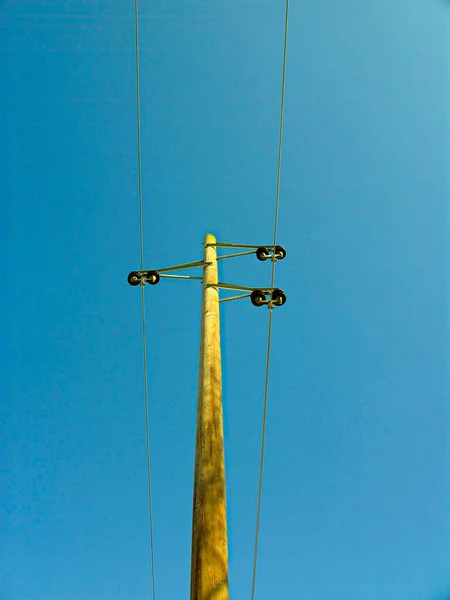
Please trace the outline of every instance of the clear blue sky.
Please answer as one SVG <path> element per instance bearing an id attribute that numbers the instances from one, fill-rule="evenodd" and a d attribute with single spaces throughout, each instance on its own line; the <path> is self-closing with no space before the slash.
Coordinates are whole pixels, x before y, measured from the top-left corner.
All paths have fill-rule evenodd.
<path id="1" fill-rule="evenodd" d="M 274 313 L 273 349 L 257 587 L 257 600 L 442 600 L 450 589 L 450 442 L 448 298 L 450 6 L 442 0 L 291 0 L 279 236 L 289 255 L 278 267 L 276 284 L 286 290 L 289 302 Z M 0 440 L 0 600 L 143 600 L 150 597 L 150 582 L 139 290 L 128 287 L 125 276 L 139 266 L 133 2 L 121 0 L 2 0 L 0 11 L 0 82 L 3 282 L 0 309 L 3 318 Z M 141 0 L 141 69 L 145 252 L 147 268 L 200 259 L 203 234 L 210 232 L 225 242 L 269 243 L 272 238 L 284 18 L 284 0 Z M 197 283 L 164 281 L 147 291 L 151 435 L 157 600 L 188 599 L 200 288 Z M 230 593 L 233 600 L 250 599 L 268 311 L 244 301 L 222 305 Z M 221 279 L 248 285 L 270 285 L 270 266 L 250 257 L 223 264 Z"/>

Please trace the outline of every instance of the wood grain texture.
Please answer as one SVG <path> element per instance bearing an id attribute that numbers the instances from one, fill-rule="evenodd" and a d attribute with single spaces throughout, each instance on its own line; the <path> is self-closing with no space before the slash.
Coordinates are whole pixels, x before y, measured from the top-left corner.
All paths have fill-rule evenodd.
<path id="1" fill-rule="evenodd" d="M 206 235 L 204 242 L 204 259 L 207 264 L 203 272 L 203 285 L 197 410 L 192 542 L 191 575 L 191 600 L 228 600 L 228 559 L 226 513 L 226 495 L 222 401 L 222 385 L 220 339 L 219 294 L 215 286 L 218 282 L 217 258 L 214 235 Z"/>

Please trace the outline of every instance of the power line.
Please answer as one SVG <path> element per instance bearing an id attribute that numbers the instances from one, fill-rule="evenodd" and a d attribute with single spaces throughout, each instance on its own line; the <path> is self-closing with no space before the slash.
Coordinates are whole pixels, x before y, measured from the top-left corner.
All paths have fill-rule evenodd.
<path id="1" fill-rule="evenodd" d="M 260 462 L 258 492 L 256 524 L 252 584 L 251 600 L 255 599 L 257 563 L 262 491 L 265 447 L 265 442 L 267 419 L 267 412 L 271 350 L 271 343 L 273 316 L 273 305 L 269 304 L 269 314 L 267 348 L 265 378 L 265 385 L 263 409 L 263 418 L 261 442 Z M 283 60 L 280 116 L 277 173 L 274 224 L 272 265 L 271 274 L 271 288 L 274 288 L 276 258 L 275 259 L 279 211 L 279 203 L 281 172 L 281 165 L 283 130 L 285 87 L 288 30 L 289 14 L 289 0 L 286 0 L 285 19 Z"/>
<path id="2" fill-rule="evenodd" d="M 147 462 L 147 476 L 148 496 L 151 562 L 152 594 L 153 600 L 156 598 L 155 585 L 154 550 L 153 529 L 152 493 L 151 482 L 150 437 L 149 424 L 149 405 L 148 384 L 147 361 L 147 346 L 145 312 L 145 290 L 143 284 L 141 290 L 142 335 L 143 349 L 143 372 L 145 415 L 146 452 Z M 139 48 L 139 4 L 138 0 L 134 0 L 135 24 L 135 61 L 137 124 L 137 151 L 138 173 L 139 228 L 140 246 L 140 265 L 141 273 L 144 269 L 143 217 L 142 169 L 141 140 L 141 119 L 140 96 Z"/>

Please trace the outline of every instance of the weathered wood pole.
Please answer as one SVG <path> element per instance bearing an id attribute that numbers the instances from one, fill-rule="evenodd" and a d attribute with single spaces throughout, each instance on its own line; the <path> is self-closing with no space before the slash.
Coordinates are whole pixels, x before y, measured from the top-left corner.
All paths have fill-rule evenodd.
<path id="1" fill-rule="evenodd" d="M 218 279 L 216 240 L 213 235 L 207 234 L 204 240 L 204 260 L 206 264 L 203 269 L 201 324 L 197 410 L 193 510 L 191 574 L 191 600 L 228 600 L 228 559 L 226 513 L 226 493 L 222 401 L 222 386 L 220 336 L 219 295 L 217 287 Z"/>

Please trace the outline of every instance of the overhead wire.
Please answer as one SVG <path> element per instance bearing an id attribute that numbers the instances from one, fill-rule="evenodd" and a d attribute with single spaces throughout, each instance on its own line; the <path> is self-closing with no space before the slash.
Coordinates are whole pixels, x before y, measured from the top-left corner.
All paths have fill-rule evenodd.
<path id="1" fill-rule="evenodd" d="M 150 436 L 149 415 L 148 373 L 147 366 L 147 342 L 145 312 L 145 290 L 144 285 L 141 285 L 142 340 L 143 346 L 143 379 L 145 410 L 145 425 L 146 447 L 147 471 L 147 479 L 149 522 L 151 569 L 152 591 L 152 599 L 156 600 L 155 581 L 154 547 L 151 472 Z M 140 267 L 141 273 L 144 269 L 144 250 L 143 227 L 143 206 L 142 173 L 141 132 L 140 76 L 139 63 L 139 0 L 134 0 L 135 32 L 135 67 L 136 89 L 137 129 L 137 157 L 138 181 L 139 225 Z"/>
<path id="2" fill-rule="evenodd" d="M 271 348 L 273 317 L 273 305 L 269 304 L 269 312 L 265 379 L 261 443 L 257 506 L 252 582 L 251 600 L 255 599 L 258 550 L 259 540 L 260 521 L 263 477 L 265 452 L 265 444 L 267 421 L 267 414 L 271 352 Z M 281 165 L 283 134 L 284 111 L 285 89 L 289 14 L 289 0 L 286 0 L 285 13 L 284 42 L 282 75 L 279 132 L 276 191 L 275 202 L 274 226 L 273 237 L 273 250 L 271 276 L 271 289 L 274 289 L 276 257 L 275 259 L 279 213 L 279 205 L 281 174 Z"/>

